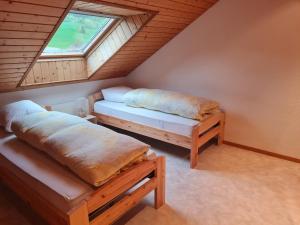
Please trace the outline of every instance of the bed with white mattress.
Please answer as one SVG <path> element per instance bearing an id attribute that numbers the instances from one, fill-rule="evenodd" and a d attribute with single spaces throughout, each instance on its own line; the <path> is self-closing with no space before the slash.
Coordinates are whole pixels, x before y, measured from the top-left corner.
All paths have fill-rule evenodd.
<path id="1" fill-rule="evenodd" d="M 114 87 L 112 88 L 108 88 L 89 96 L 89 106 L 91 113 L 97 117 L 99 123 L 119 128 L 163 141 L 190 149 L 190 165 L 192 169 L 197 165 L 199 148 L 211 139 L 217 136 L 219 145 L 223 142 L 224 130 L 224 113 L 219 110 L 204 117 L 202 121 L 170 113 L 162 112 L 164 111 L 150 109 L 142 106 L 132 107 L 123 100 L 126 93 L 130 93 L 132 89 L 125 87 Z M 179 113 L 184 113 L 187 111 L 180 109 L 176 104 L 178 100 L 173 98 L 173 104 L 170 108 L 176 109 Z M 152 101 L 151 93 L 145 93 L 147 103 Z M 104 96 L 110 89 L 114 90 L 113 94 Z M 157 92 L 164 94 L 165 91 L 159 90 L 154 90 L 154 93 Z M 137 99 L 142 97 L 139 92 L 137 95 Z M 183 106 L 189 108 L 188 103 Z M 154 106 L 158 101 L 153 101 Z M 170 93 L 171 97 L 175 93 Z M 132 102 L 135 104 L 135 98 Z M 165 106 L 161 105 L 159 106 L 163 108 Z M 180 102 L 186 103 L 185 100 Z M 140 89 L 134 89 L 138 91 Z M 166 102 L 169 100 L 170 96 Z"/>

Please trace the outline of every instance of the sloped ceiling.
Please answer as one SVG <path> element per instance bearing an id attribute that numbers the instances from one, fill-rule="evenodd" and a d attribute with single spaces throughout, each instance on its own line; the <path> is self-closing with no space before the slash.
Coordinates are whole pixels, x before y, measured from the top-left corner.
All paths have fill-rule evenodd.
<path id="1" fill-rule="evenodd" d="M 0 3 L 0 91 L 4 92 L 11 90 L 15 90 L 23 77 L 39 56 L 43 48 L 58 25 L 68 10 L 71 5 L 71 0 L 29 0 L 9 1 L 1 0 Z"/>
<path id="2" fill-rule="evenodd" d="M 0 0 L 0 92 L 12 91 L 29 87 L 20 87 L 20 85 L 38 58 L 64 17 L 71 8 L 74 2 L 70 0 L 18 0 L 14 1 Z M 103 1 L 89 0 L 86 2 L 95 3 L 99 3 L 107 6 L 101 10 L 110 10 L 110 6 L 118 6 L 122 8 L 130 8 L 132 12 L 147 11 L 152 11 L 156 13 L 152 19 L 145 25 L 103 65 L 87 79 L 81 81 L 105 79 L 115 77 L 125 76 L 149 57 L 213 5 L 218 0 L 107 0 Z M 80 3 L 76 6 L 80 9 Z"/>

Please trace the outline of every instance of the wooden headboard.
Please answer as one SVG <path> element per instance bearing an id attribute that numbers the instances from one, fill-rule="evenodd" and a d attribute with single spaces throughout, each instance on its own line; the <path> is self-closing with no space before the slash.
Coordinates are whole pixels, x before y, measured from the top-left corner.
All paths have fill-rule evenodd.
<path id="1" fill-rule="evenodd" d="M 93 111 L 94 113 L 94 106 L 95 102 L 103 99 L 103 96 L 101 92 L 100 91 L 98 92 L 93 94 L 89 96 L 88 95 L 89 109 L 90 114 L 92 114 Z"/>

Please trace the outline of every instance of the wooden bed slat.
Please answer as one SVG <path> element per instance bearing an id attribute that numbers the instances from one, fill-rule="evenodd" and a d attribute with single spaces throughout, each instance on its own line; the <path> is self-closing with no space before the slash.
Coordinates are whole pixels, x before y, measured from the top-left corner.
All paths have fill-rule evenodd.
<path id="1" fill-rule="evenodd" d="M 106 225 L 110 224 L 117 219 L 131 208 L 133 207 L 143 198 L 157 186 L 157 179 L 153 178 L 147 182 L 137 189 L 130 194 L 127 195 L 117 203 L 107 210 L 102 214 L 93 220 L 92 220 L 90 224 L 93 225 Z"/>
<path id="2" fill-rule="evenodd" d="M 136 183 L 143 178 L 149 174 L 149 171 L 153 171 L 155 169 L 155 165 L 153 161 L 147 161 L 139 164 L 133 167 L 133 169 L 129 171 L 126 171 L 119 176 L 117 182 L 113 179 L 106 184 L 103 188 L 101 188 L 94 193 L 88 201 L 88 212 L 90 213 L 94 211 L 101 206 L 105 204 L 111 199 L 112 199 L 128 190 L 130 188 Z"/>

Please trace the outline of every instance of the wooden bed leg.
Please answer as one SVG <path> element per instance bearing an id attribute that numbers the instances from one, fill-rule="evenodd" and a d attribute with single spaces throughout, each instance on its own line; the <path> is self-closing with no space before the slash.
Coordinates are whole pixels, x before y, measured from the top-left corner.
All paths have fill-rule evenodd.
<path id="1" fill-rule="evenodd" d="M 218 143 L 216 144 L 220 145 L 223 144 L 224 139 L 224 135 L 225 121 L 225 116 L 223 115 L 221 120 L 220 121 L 220 132 L 218 136 Z"/>
<path id="2" fill-rule="evenodd" d="M 192 132 L 192 148 L 190 150 L 190 168 L 195 168 L 197 164 L 198 158 L 198 153 L 199 149 L 198 142 L 199 136 L 199 132 L 197 128 L 194 128 Z"/>
<path id="3" fill-rule="evenodd" d="M 88 212 L 87 204 L 85 201 L 84 203 L 80 205 L 80 206 L 73 209 L 68 213 L 68 224 L 71 225 L 89 225 L 89 221 Z"/>
<path id="4" fill-rule="evenodd" d="M 190 168 L 195 168 L 197 164 L 198 160 L 198 149 L 199 149 L 196 143 L 194 144 L 193 145 L 190 151 Z"/>
<path id="5" fill-rule="evenodd" d="M 165 203 L 165 157 L 158 157 L 157 160 L 157 168 L 155 174 L 155 175 L 157 179 L 157 186 L 155 190 L 155 208 L 157 209 L 164 205 Z"/>

